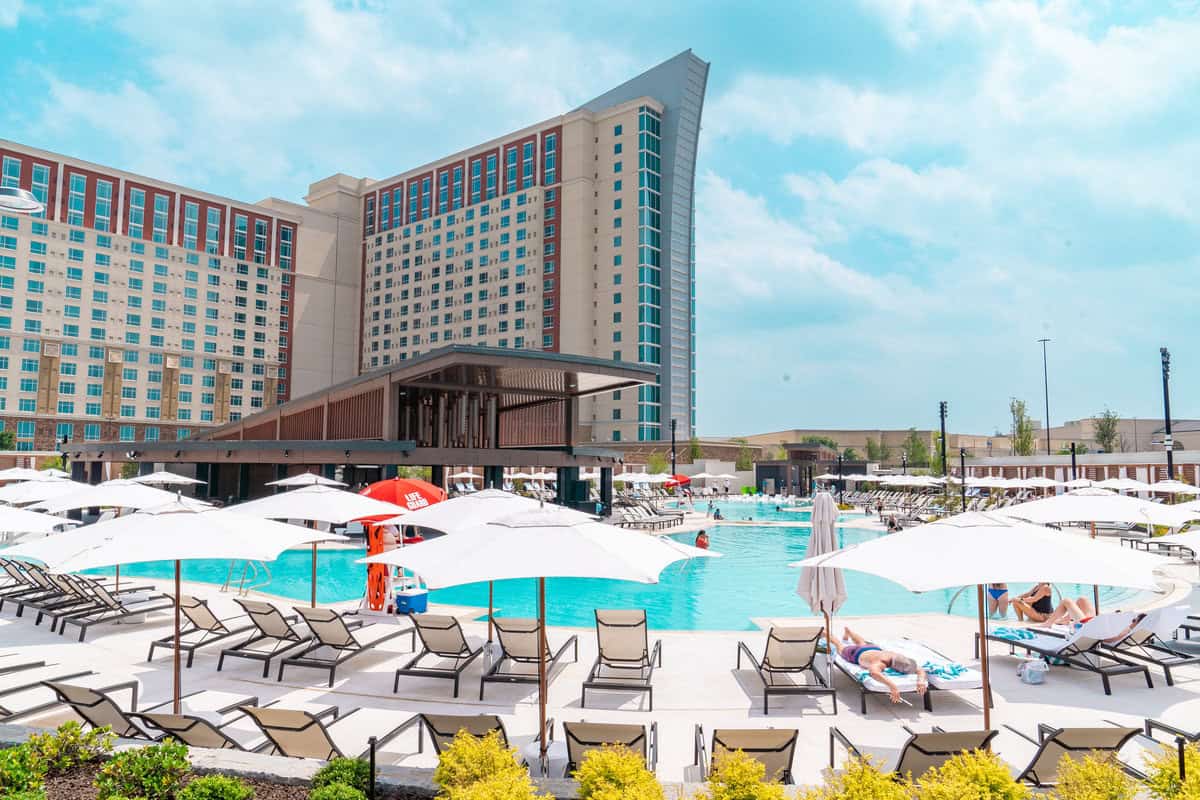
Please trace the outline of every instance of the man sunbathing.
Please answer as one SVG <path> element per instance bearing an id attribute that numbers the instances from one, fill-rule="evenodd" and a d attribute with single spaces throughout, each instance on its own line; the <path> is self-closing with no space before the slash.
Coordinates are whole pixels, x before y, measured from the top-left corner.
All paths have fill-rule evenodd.
<path id="1" fill-rule="evenodd" d="M 886 670 L 890 669 L 903 674 L 915 674 L 917 678 L 917 693 L 923 696 L 927 689 L 927 678 L 925 670 L 913 659 L 900 653 L 887 650 L 866 640 L 861 636 L 847 627 L 844 631 L 839 654 L 844 661 L 866 668 L 870 676 L 888 687 L 890 697 L 893 703 L 903 703 L 899 688 L 886 674 Z M 827 641 L 832 641 L 827 631 Z"/>

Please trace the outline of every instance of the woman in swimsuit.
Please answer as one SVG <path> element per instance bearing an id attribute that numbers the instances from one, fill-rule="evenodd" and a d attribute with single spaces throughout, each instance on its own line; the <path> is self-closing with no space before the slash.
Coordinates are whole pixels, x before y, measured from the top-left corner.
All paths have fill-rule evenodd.
<path id="1" fill-rule="evenodd" d="M 1012 600 L 1011 603 L 1016 613 L 1018 620 L 1023 621 L 1027 618 L 1032 622 L 1043 622 L 1055 612 L 1055 607 L 1052 600 L 1052 591 L 1050 583 L 1043 582 L 1035 585 L 1032 589 Z"/>
<path id="2" fill-rule="evenodd" d="M 988 585 L 987 589 L 988 601 L 988 614 L 992 617 L 1006 617 L 1009 605 L 1008 588 L 1006 583 L 993 583 Z"/>
<path id="3" fill-rule="evenodd" d="M 868 641 L 849 628 L 845 628 L 839 655 L 846 662 L 865 668 L 871 676 L 888 687 L 890 697 L 893 703 L 902 703 L 900 689 L 886 674 L 887 668 L 905 674 L 915 674 L 917 678 L 917 693 L 923 697 L 927 689 L 927 677 L 925 672 L 917 662 L 905 655 L 884 649 Z M 833 641 L 827 630 L 827 641 Z"/>

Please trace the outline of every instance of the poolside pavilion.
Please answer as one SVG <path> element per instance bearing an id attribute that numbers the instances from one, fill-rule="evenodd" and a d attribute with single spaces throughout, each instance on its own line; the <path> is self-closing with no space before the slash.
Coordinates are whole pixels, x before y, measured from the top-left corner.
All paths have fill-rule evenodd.
<path id="1" fill-rule="evenodd" d="M 485 485 L 502 485 L 504 468 L 537 465 L 556 469 L 559 502 L 582 505 L 588 499 L 588 483 L 578 479 L 581 467 L 599 471 L 601 501 L 611 507 L 613 468 L 621 463 L 622 453 L 582 442 L 587 434 L 579 419 L 580 398 L 632 388 L 657 380 L 654 368 L 581 356 L 458 345 L 452 345 L 360 376 L 176 442 L 159 441 L 71 443 L 65 446 L 75 480 L 100 482 L 105 462 L 137 462 L 144 474 L 163 468 L 197 477 L 207 484 L 196 489 L 200 497 L 247 499 L 269 481 L 312 470 L 330 477 L 340 468 L 349 482 L 393 477 L 401 466 L 432 467 L 432 482 L 443 486 L 448 466 L 481 466 Z"/>

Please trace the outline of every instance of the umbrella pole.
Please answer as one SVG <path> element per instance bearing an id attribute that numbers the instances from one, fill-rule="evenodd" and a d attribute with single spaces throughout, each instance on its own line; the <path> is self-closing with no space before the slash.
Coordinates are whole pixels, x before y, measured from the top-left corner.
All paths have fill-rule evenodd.
<path id="1" fill-rule="evenodd" d="M 827 685 L 832 686 L 832 676 L 831 672 L 833 657 L 836 648 L 832 635 L 831 614 L 822 608 L 824 614 L 825 624 L 827 651 L 826 668 L 827 666 Z"/>
<path id="2" fill-rule="evenodd" d="M 487 640 L 489 644 L 493 641 L 493 623 L 492 619 L 494 612 L 494 582 L 489 580 L 488 585 L 489 606 L 488 613 L 488 629 Z"/>
<path id="3" fill-rule="evenodd" d="M 317 604 L 317 544 L 314 540 L 312 544 L 311 559 L 311 596 L 310 607 L 315 608 Z M 310 527 L 316 529 L 316 521 L 310 521 Z"/>
<path id="4" fill-rule="evenodd" d="M 1094 610 L 1096 614 L 1100 614 L 1100 598 L 1098 585 L 1093 584 L 1093 590 Z M 1096 526 L 1094 520 L 1091 524 L 1091 538 L 1095 539 L 1097 535 Z"/>
<path id="5" fill-rule="evenodd" d="M 546 628 L 545 593 L 545 578 L 538 578 L 539 651 L 538 670 L 539 698 L 539 728 L 540 760 L 543 767 L 547 762 L 548 736 L 546 730 L 547 696 L 546 665 L 546 652 L 548 648 Z"/>
<path id="6" fill-rule="evenodd" d="M 115 570 L 115 579 L 114 592 L 119 593 L 120 591 L 120 566 L 118 563 Z"/>
<path id="7" fill-rule="evenodd" d="M 980 656 L 983 690 L 983 717 L 985 730 L 991 730 L 991 697 L 986 612 L 984 584 L 977 584 L 978 615 L 980 644 Z"/>
<path id="8" fill-rule="evenodd" d="M 180 602 L 181 588 L 181 575 L 180 560 L 174 560 L 174 581 L 175 585 L 174 608 L 173 663 L 173 714 L 179 714 L 181 702 L 181 663 L 180 640 L 181 614 Z"/>

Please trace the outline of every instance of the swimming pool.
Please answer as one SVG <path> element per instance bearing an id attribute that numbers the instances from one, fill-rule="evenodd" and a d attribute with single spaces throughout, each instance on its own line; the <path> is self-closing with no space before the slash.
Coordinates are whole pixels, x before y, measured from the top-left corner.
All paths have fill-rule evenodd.
<path id="1" fill-rule="evenodd" d="M 800 572 L 785 565 L 805 557 L 810 529 L 797 527 L 717 524 L 709 528 L 712 549 L 724 557 L 684 562 L 666 568 L 659 583 L 647 585 L 599 579 L 551 579 L 547 581 L 547 611 L 551 625 L 592 626 L 594 608 L 645 608 L 652 628 L 691 630 L 744 630 L 753 628 L 751 617 L 805 617 L 812 613 L 795 592 Z M 884 579 L 856 572 L 845 572 L 848 599 L 840 614 L 851 616 L 932 612 L 944 613 L 955 589 L 916 595 Z M 353 563 L 365 553 L 360 549 L 321 550 L 318 566 L 318 602 L 327 603 L 361 598 L 365 584 L 365 566 Z M 270 565 L 273 579 L 265 591 L 306 603 L 310 595 L 310 552 L 290 550 Z M 504 616 L 535 616 L 535 582 L 531 580 L 496 582 L 494 603 Z M 487 607 L 487 584 L 473 584 L 432 591 L 432 602 Z M 184 580 L 221 584 L 225 579 L 229 561 L 184 561 Z M 171 561 L 125 565 L 122 575 L 167 578 L 174 576 Z M 1103 588 L 1101 606 L 1108 609 L 1137 595 L 1130 589 Z M 838 535 L 842 545 L 873 539 L 880 533 L 841 526 Z M 954 605 L 955 614 L 975 615 L 974 591 L 967 591 Z M 1091 586 L 1059 585 L 1063 594 L 1091 596 Z M 694 533 L 676 535 L 676 539 L 691 543 Z M 1011 589 L 1016 593 L 1028 587 L 1012 584 Z"/>

